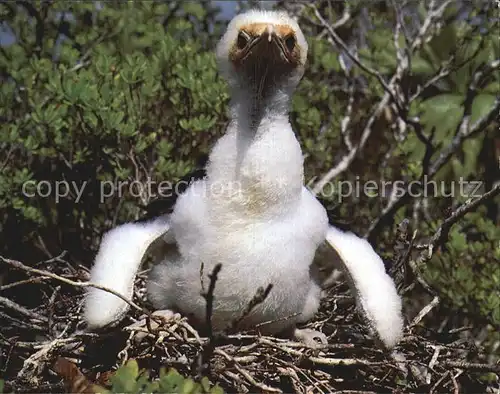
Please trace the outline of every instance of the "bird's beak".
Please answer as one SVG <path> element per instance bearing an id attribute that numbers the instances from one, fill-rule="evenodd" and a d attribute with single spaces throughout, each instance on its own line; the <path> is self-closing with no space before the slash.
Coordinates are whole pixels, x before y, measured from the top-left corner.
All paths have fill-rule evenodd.
<path id="1" fill-rule="evenodd" d="M 275 65 L 285 65 L 291 63 L 292 59 L 292 54 L 285 45 L 285 40 L 274 31 L 274 26 L 270 23 L 262 34 L 252 39 L 243 50 L 241 54 L 241 62 L 244 63 L 249 62 L 254 63 L 254 62 L 271 64 Z"/>
<path id="2" fill-rule="evenodd" d="M 293 30 L 287 26 L 259 23 L 247 26 L 241 29 L 234 47 L 229 56 L 238 74 L 242 76 L 253 86 L 258 89 L 258 95 L 264 95 L 268 88 L 280 82 L 285 77 L 300 66 L 300 48 L 296 45 L 295 36 Z"/>

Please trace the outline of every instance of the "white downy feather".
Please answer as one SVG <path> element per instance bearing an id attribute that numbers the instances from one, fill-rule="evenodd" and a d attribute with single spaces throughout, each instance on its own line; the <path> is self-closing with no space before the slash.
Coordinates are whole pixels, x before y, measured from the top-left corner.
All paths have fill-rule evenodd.
<path id="1" fill-rule="evenodd" d="M 402 337 L 403 331 L 402 302 L 396 290 L 393 280 L 387 275 L 383 261 L 367 241 L 351 233 L 342 231 L 331 226 L 327 233 L 326 239 L 342 258 L 343 270 L 349 276 L 351 289 L 355 294 L 360 307 L 377 335 L 389 349 L 394 347 Z"/>
<path id="2" fill-rule="evenodd" d="M 127 223 L 108 231 L 103 237 L 90 274 L 92 283 L 106 287 L 130 299 L 132 299 L 134 279 L 141 263 L 150 245 L 169 230 L 169 223 L 168 218 L 162 216 L 150 222 L 142 223 Z M 110 293 L 96 288 L 90 288 L 86 295 L 84 314 L 84 318 L 90 328 L 102 327 L 120 320 L 130 307 L 125 301 Z"/>

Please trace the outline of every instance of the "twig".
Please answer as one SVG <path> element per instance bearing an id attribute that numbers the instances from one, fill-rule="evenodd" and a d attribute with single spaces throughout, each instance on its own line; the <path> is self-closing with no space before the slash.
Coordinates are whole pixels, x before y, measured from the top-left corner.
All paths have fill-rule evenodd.
<path id="1" fill-rule="evenodd" d="M 310 356 L 305 358 L 315 364 L 321 365 L 336 366 L 344 365 L 347 366 L 363 365 L 367 366 L 386 365 L 391 365 L 386 362 L 374 362 L 362 359 L 346 358 L 330 358 L 324 357 Z M 284 352 L 295 356 L 304 357 L 304 353 L 298 350 L 292 349 L 286 346 L 270 341 L 265 338 L 259 338 L 259 342 L 278 349 Z"/>
<path id="2" fill-rule="evenodd" d="M 313 193 L 316 194 L 320 193 L 327 184 L 333 179 L 342 173 L 347 170 L 358 154 L 364 147 L 372 131 L 372 126 L 375 121 L 380 115 L 389 102 L 390 96 L 386 93 L 373 112 L 366 124 L 361 135 L 360 141 L 346 154 L 342 158 L 337 164 L 336 166 L 331 169 L 317 182 L 313 188 Z"/>
<path id="3" fill-rule="evenodd" d="M 453 394 L 459 394 L 459 387 L 456 379 L 454 375 L 453 377 L 453 374 L 450 374 L 450 376 L 454 389 L 454 390 Z"/>
<path id="4" fill-rule="evenodd" d="M 372 131 L 372 126 L 375 121 L 392 101 L 396 106 L 399 113 L 408 112 L 403 107 L 404 100 L 401 95 L 397 95 L 394 89 L 404 74 L 409 68 L 408 54 L 405 56 L 399 56 L 396 71 L 388 83 L 384 79 L 378 71 L 372 69 L 361 62 L 357 56 L 350 52 L 347 46 L 321 15 L 318 9 L 313 5 L 309 5 L 314 11 L 316 16 L 329 32 L 334 42 L 344 50 L 351 60 L 363 70 L 373 76 L 377 78 L 384 89 L 385 93 L 368 120 L 362 132 L 359 142 L 343 156 L 336 166 L 329 170 L 315 185 L 312 193 L 317 194 L 321 192 L 328 182 L 347 170 L 360 151 L 362 151 Z M 427 34 L 428 25 L 431 21 L 442 13 L 451 0 L 448 0 L 437 10 L 430 11 L 427 20 L 427 26 L 423 26 L 411 48 L 411 52 L 417 49 L 419 44 L 415 42 Z M 392 206 L 400 200 L 394 198 L 394 202 L 390 201 L 391 205 L 383 215 L 384 216 L 389 212 L 393 212 Z"/>
<path id="5" fill-rule="evenodd" d="M 456 209 L 452 213 L 440 226 L 427 244 L 416 246 L 420 249 L 425 249 L 429 252 L 420 259 L 419 263 L 427 261 L 432 257 L 433 249 L 444 243 L 448 236 L 451 227 L 469 212 L 473 211 L 476 208 L 483 203 L 495 197 L 500 194 L 500 184 L 496 184 L 492 189 L 476 199 L 467 201 L 467 202 Z"/>
<path id="6" fill-rule="evenodd" d="M 427 179 L 432 179 L 437 173 L 451 158 L 463 143 L 467 139 L 481 132 L 497 117 L 500 110 L 500 98 L 497 98 L 493 106 L 488 113 L 472 125 L 468 133 L 464 135 L 459 133 L 455 136 L 451 144 L 446 147 L 429 167 L 429 173 Z M 383 223 L 399 209 L 410 197 L 409 193 L 406 191 L 397 198 L 391 201 L 383 208 L 382 212 L 372 223 L 364 236 L 366 238 L 370 238 Z"/>
<path id="7" fill-rule="evenodd" d="M 434 296 L 430 303 L 429 303 L 423 308 L 421 310 L 418 314 L 413 320 L 410 325 L 410 328 L 415 326 L 419 324 L 424 317 L 429 313 L 439 304 L 440 300 L 438 296 Z"/>
<path id="8" fill-rule="evenodd" d="M 470 121 L 470 117 L 472 112 L 472 108 L 473 102 L 478 93 L 478 88 L 482 79 L 490 74 L 495 70 L 497 70 L 500 64 L 500 59 L 496 59 L 480 68 L 479 70 L 475 72 L 470 82 L 467 90 L 466 97 L 464 103 L 464 114 L 461 121 L 457 127 L 456 134 L 467 135 L 469 132 Z"/>
<path id="9" fill-rule="evenodd" d="M 430 27 L 437 19 L 441 18 L 445 10 L 451 2 L 453 0 L 447 0 L 442 3 L 438 8 L 435 8 L 436 0 L 431 0 L 427 16 L 411 46 L 411 52 L 413 52 L 420 47 L 425 40 Z"/>
<path id="10" fill-rule="evenodd" d="M 291 367 L 287 365 L 287 368 L 283 367 L 277 367 L 277 371 L 284 375 L 289 377 L 293 387 L 296 393 L 306 392 L 304 389 L 303 385 L 301 383 L 296 371 Z"/>
<path id="11" fill-rule="evenodd" d="M 260 287 L 258 288 L 256 293 L 253 297 L 248 304 L 245 309 L 239 317 L 233 321 L 229 327 L 229 331 L 230 330 L 236 329 L 239 324 L 253 311 L 255 307 L 263 303 L 268 296 L 274 285 L 270 284 L 266 288 Z"/>
<path id="12" fill-rule="evenodd" d="M 48 307 L 48 326 L 50 334 L 53 338 L 54 335 L 53 328 L 54 304 L 57 296 L 61 288 L 60 286 L 57 286 L 53 292 L 49 300 Z"/>
<path id="13" fill-rule="evenodd" d="M 431 359 L 429 363 L 428 368 L 432 370 L 436 364 L 440 353 L 442 348 L 441 346 L 435 346 L 435 350 Z M 430 383 L 430 382 L 431 381 L 427 382 Z"/>
<path id="14" fill-rule="evenodd" d="M 406 284 L 407 273 L 406 272 L 407 264 L 409 260 L 415 239 L 416 235 L 416 231 L 414 232 L 410 241 L 408 241 L 409 236 L 408 234 L 409 220 L 405 218 L 398 226 L 396 230 L 397 231 L 395 244 L 394 245 L 394 255 L 393 264 L 390 270 L 390 274 L 394 279 L 399 292 Z"/>
<path id="15" fill-rule="evenodd" d="M 275 319 L 265 321 L 255 324 L 255 328 L 257 329 L 261 327 L 269 324 L 278 322 L 285 321 L 300 315 L 300 313 L 296 313 Z"/>
<path id="16" fill-rule="evenodd" d="M 281 393 L 281 390 L 264 384 L 256 381 L 254 377 L 246 370 L 239 366 L 237 362 L 235 361 L 233 357 L 229 356 L 227 353 L 220 349 L 216 349 L 214 352 L 222 356 L 232 363 L 235 369 L 250 383 L 255 387 L 266 392 L 272 392 Z"/>
<path id="17" fill-rule="evenodd" d="M 491 110 L 470 127 L 469 122 L 470 115 L 472 108 L 472 104 L 477 93 L 478 82 L 486 75 L 497 69 L 500 64 L 500 59 L 496 59 L 475 72 L 470 81 L 464 103 L 464 114 L 457 128 L 457 132 L 450 145 L 442 151 L 440 155 L 430 168 L 429 175 L 434 176 L 450 158 L 466 139 L 470 138 L 484 130 L 485 127 L 497 117 L 500 111 L 500 98 L 497 97 Z"/>
<path id="18" fill-rule="evenodd" d="M 43 332 L 47 330 L 46 326 L 39 325 L 32 322 L 28 322 L 25 317 L 17 319 L 5 313 L 0 311 L 0 318 L 4 322 L 9 322 L 3 324 L 3 327 L 6 328 L 10 326 L 24 329 L 28 329 L 37 331 L 41 331 Z"/>
<path id="19" fill-rule="evenodd" d="M 73 286 L 82 288 L 86 288 L 90 287 L 105 291 L 114 295 L 118 297 L 124 301 L 132 307 L 144 313 L 148 314 L 148 311 L 134 303 L 134 302 L 128 299 L 128 298 L 117 292 L 104 286 L 96 284 L 89 282 L 77 282 L 60 276 L 47 271 L 33 268 L 27 266 L 18 261 L 13 260 L 5 258 L 0 255 L 0 261 L 1 261 L 14 267 L 25 271 L 34 274 L 40 275 L 44 277 L 48 277 Z"/>
<path id="20" fill-rule="evenodd" d="M 494 364 L 471 363 L 464 361 L 443 361 L 438 364 L 445 367 L 458 368 L 460 369 L 471 370 L 489 372 L 500 373 L 500 365 Z"/>
<path id="21" fill-rule="evenodd" d="M 213 338 L 213 331 L 212 318 L 213 312 L 214 294 L 216 282 L 218 278 L 218 275 L 221 269 L 222 264 L 217 264 L 213 269 L 211 274 L 208 275 L 210 280 L 209 285 L 207 292 L 202 292 L 202 296 L 206 302 L 206 314 L 205 318 L 208 331 L 209 335 L 208 334 L 209 338 Z"/>
<path id="22" fill-rule="evenodd" d="M 343 50 L 349 58 L 351 60 L 360 68 L 367 73 L 375 77 L 383 87 L 388 94 L 390 95 L 394 102 L 396 102 L 393 92 L 389 84 L 385 80 L 379 72 L 371 68 L 363 63 L 356 55 L 351 52 L 345 43 L 335 31 L 335 30 L 323 17 L 316 6 L 313 4 L 309 4 L 309 7 L 312 8 L 316 16 L 323 26 L 329 33 L 335 44 Z"/>
<path id="23" fill-rule="evenodd" d="M 355 84 L 351 83 L 349 89 L 349 97 L 347 106 L 346 113 L 341 122 L 341 134 L 344 143 L 348 150 L 351 151 L 353 147 L 348 128 L 351 121 L 352 114 L 353 110 L 354 98 L 354 85 Z"/>
<path id="24" fill-rule="evenodd" d="M 198 376 L 205 376 L 210 373 L 210 361 L 213 355 L 215 347 L 215 339 L 213 329 L 212 319 L 214 303 L 214 295 L 215 287 L 222 264 L 219 263 L 213 267 L 212 273 L 208 275 L 210 281 L 207 292 L 202 291 L 201 294 L 206 303 L 206 327 L 208 331 L 208 340 L 200 354 L 200 357 L 198 363 Z M 202 271 L 200 272 L 200 277 L 203 278 Z M 202 283 L 202 289 L 203 287 L 203 281 Z M 203 264 L 201 269 L 203 269 Z"/>
<path id="25" fill-rule="evenodd" d="M 31 311 L 20 305 L 4 297 L 0 297 L 0 304 L 21 314 L 27 317 L 35 320 L 39 322 L 47 323 L 49 321 L 46 317 Z"/>
<path id="26" fill-rule="evenodd" d="M 41 276 L 43 277 L 36 277 L 11 283 L 5 284 L 7 285 L 0 286 L 0 291 L 3 291 L 20 285 L 37 283 L 42 282 L 47 279 L 51 279 L 48 277 Z"/>
<path id="27" fill-rule="evenodd" d="M 450 371 L 446 371 L 436 382 L 431 388 L 429 392 L 429 394 L 434 394 L 437 388 L 446 378 L 447 377 L 451 375 L 451 373 Z"/>
<path id="28" fill-rule="evenodd" d="M 38 386 L 39 382 L 39 378 L 42 374 L 42 371 L 48 363 L 50 363 L 55 352 L 62 347 L 71 343 L 76 343 L 80 341 L 76 338 L 72 337 L 70 338 L 60 339 L 56 339 L 46 344 L 39 350 L 24 361 L 22 369 L 19 371 L 17 376 L 19 380 L 27 382 L 34 387 Z"/>

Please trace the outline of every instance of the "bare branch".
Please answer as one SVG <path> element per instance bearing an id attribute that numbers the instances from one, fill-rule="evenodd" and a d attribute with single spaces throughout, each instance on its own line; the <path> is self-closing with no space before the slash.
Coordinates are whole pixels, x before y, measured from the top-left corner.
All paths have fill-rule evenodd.
<path id="1" fill-rule="evenodd" d="M 21 285 L 27 284 L 38 283 L 42 282 L 47 279 L 51 279 L 48 277 L 34 277 L 36 278 L 32 278 L 15 282 L 13 283 L 9 283 L 5 285 L 0 286 L 0 291 L 4 291 Z"/>
<path id="2" fill-rule="evenodd" d="M 215 286 L 218 279 L 218 275 L 222 267 L 222 264 L 216 264 L 209 276 L 209 285 L 207 291 L 202 290 L 201 294 L 205 301 L 206 314 L 205 321 L 208 332 L 208 341 L 204 346 L 203 350 L 200 354 L 198 361 L 198 376 L 204 376 L 210 372 L 210 361 L 213 355 L 215 347 L 215 342 L 216 338 L 214 336 L 212 320 L 214 304 L 214 296 Z M 200 278 L 203 278 L 203 269 L 204 265 L 202 264 L 200 271 Z M 202 288 L 204 287 L 202 282 Z"/>
<path id="3" fill-rule="evenodd" d="M 4 297 L 0 297 L 0 305 L 2 305 L 7 308 L 11 309 L 31 319 L 33 319 L 39 322 L 48 322 L 48 319 L 44 316 L 38 314 L 34 312 L 29 310 L 22 306 Z"/>
<path id="4" fill-rule="evenodd" d="M 263 287 L 259 287 L 256 292 L 254 296 L 250 301 L 240 316 L 231 323 L 230 329 L 235 329 L 254 309 L 254 308 L 263 303 L 268 296 L 274 285 L 270 284 L 264 289 Z"/>
<path id="5" fill-rule="evenodd" d="M 452 157 L 458 150 L 463 145 L 464 141 L 484 131 L 486 127 L 498 118 L 500 111 L 500 95 L 496 99 L 491 109 L 471 126 L 469 127 L 462 126 L 469 121 L 462 119 L 458 128 L 459 132 L 457 132 L 450 144 L 440 152 L 439 156 L 433 162 L 428 164 L 428 171 L 421 175 L 427 175 L 428 179 L 432 179 L 438 172 Z M 365 234 L 365 238 L 369 238 L 387 218 L 392 216 L 409 198 L 409 194 L 405 191 L 397 199 L 391 199 L 383 209 L 381 214 L 374 220 Z M 468 95 L 475 95 L 478 81 L 490 72 L 499 66 L 500 60 L 496 59 L 483 68 L 481 68 L 473 75 L 469 84 Z M 428 150 L 433 148 L 431 143 L 432 137 L 428 138 L 424 136 L 421 132 L 422 127 L 418 119 L 406 119 L 416 131 L 418 136 L 428 145 L 426 154 L 433 153 Z M 466 97 L 465 103 L 472 101 Z M 468 115 L 464 111 L 464 118 Z"/>
<path id="6" fill-rule="evenodd" d="M 413 320 L 410 325 L 410 327 L 413 327 L 419 324 L 425 316 L 429 313 L 439 304 L 440 300 L 439 296 L 434 296 L 434 297 L 431 302 L 426 305 L 418 314 Z"/>
<path id="7" fill-rule="evenodd" d="M 471 370 L 484 371 L 488 371 L 498 373 L 500 373 L 500 365 L 496 365 L 476 363 L 462 362 L 445 361 L 440 363 L 442 365 L 448 367 L 464 369 Z"/>
<path id="8" fill-rule="evenodd" d="M 147 310 L 139 306 L 129 299 L 121 294 L 113 290 L 103 286 L 89 282 L 77 282 L 60 276 L 44 270 L 41 270 L 29 267 L 21 263 L 21 262 L 9 259 L 0 256 L 0 261 L 22 270 L 29 273 L 51 278 L 70 285 L 77 287 L 86 288 L 91 287 L 105 291 L 114 295 L 118 297 L 124 301 L 132 307 L 144 313 L 149 314 Z"/>
<path id="9" fill-rule="evenodd" d="M 221 355 L 227 360 L 231 362 L 236 370 L 251 384 L 255 387 L 265 392 L 274 392 L 281 393 L 282 390 L 257 382 L 255 378 L 246 370 L 241 367 L 234 359 L 221 349 L 216 349 L 216 353 Z"/>
<path id="10" fill-rule="evenodd" d="M 433 249 L 444 243 L 448 237 L 449 232 L 452 226 L 468 213 L 472 211 L 485 202 L 492 199 L 500 194 L 500 182 L 490 190 L 474 200 L 470 200 L 452 212 L 452 213 L 440 226 L 426 245 L 418 245 L 417 248 L 422 249 L 427 249 L 428 252 L 426 256 L 422 258 L 420 262 L 427 261 L 432 257 Z"/>
<path id="11" fill-rule="evenodd" d="M 441 152 L 439 157 L 438 157 L 430 168 L 429 172 L 429 176 L 433 177 L 451 158 L 458 149 L 462 145 L 464 141 L 483 131 L 486 127 L 498 117 L 500 112 L 500 96 L 496 98 L 495 102 L 490 111 L 469 128 L 461 128 L 461 130 L 469 130 L 464 133 L 460 132 L 454 137 L 450 145 Z"/>
<path id="12" fill-rule="evenodd" d="M 438 8 L 435 8 L 436 4 L 436 0 L 431 0 L 427 16 L 411 46 L 411 51 L 412 53 L 416 50 L 422 45 L 425 40 L 429 38 L 427 35 L 430 28 L 434 23 L 435 21 L 443 16 L 444 12 L 448 6 L 452 1 L 448 0 L 444 1 Z"/>
<path id="13" fill-rule="evenodd" d="M 500 64 L 500 59 L 496 59 L 480 68 L 479 70 L 474 73 L 469 84 L 464 103 L 464 114 L 460 123 L 457 128 L 456 133 L 461 135 L 466 136 L 470 133 L 470 117 L 471 115 L 473 102 L 476 97 L 478 93 L 478 88 L 481 81 L 484 77 L 489 75 L 495 70 L 497 70 Z"/>
<path id="14" fill-rule="evenodd" d="M 357 153 L 363 149 L 372 131 L 372 126 L 375 121 L 380 115 L 390 100 L 390 95 L 386 93 L 368 120 L 362 133 L 361 138 L 357 145 L 345 155 L 343 157 L 338 164 L 327 172 L 313 187 L 313 193 L 316 194 L 320 193 L 323 188 L 333 179 L 345 171 L 356 157 Z"/>
<path id="15" fill-rule="evenodd" d="M 213 269 L 211 274 L 208 275 L 210 280 L 208 289 L 206 292 L 202 292 L 201 296 L 202 295 L 206 302 L 206 324 L 210 334 L 209 335 L 210 339 L 213 336 L 212 319 L 214 303 L 214 295 L 215 287 L 218 277 L 218 275 L 222 267 L 222 264 L 217 264 Z"/>
<path id="16" fill-rule="evenodd" d="M 344 143 L 348 150 L 349 151 L 353 150 L 353 145 L 350 136 L 349 124 L 350 126 L 352 116 L 354 100 L 354 85 L 355 84 L 351 83 L 349 89 L 349 97 L 346 112 L 341 122 L 341 134 Z"/>
<path id="17" fill-rule="evenodd" d="M 379 72 L 373 69 L 362 63 L 358 56 L 352 53 L 346 44 L 335 31 L 334 27 L 325 20 L 317 8 L 314 4 L 309 4 L 309 7 L 313 9 L 315 15 L 321 23 L 324 28 L 328 31 L 331 37 L 335 44 L 343 50 L 349 58 L 351 60 L 360 68 L 367 73 L 375 77 L 395 102 L 397 101 L 393 96 L 393 92 L 390 86 Z"/>

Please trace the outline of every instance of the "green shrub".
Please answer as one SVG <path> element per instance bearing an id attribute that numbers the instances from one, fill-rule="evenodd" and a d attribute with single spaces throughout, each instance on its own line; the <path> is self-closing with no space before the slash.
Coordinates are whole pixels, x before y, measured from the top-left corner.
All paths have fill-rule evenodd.
<path id="1" fill-rule="evenodd" d="M 112 387 L 110 391 L 102 389 L 98 391 L 105 393 L 164 393 L 202 394 L 223 394 L 224 392 L 218 385 L 212 386 L 207 377 L 202 378 L 200 382 L 196 382 L 192 379 L 183 377 L 175 369 L 171 369 L 167 372 L 164 368 L 160 370 L 160 375 L 158 380 L 151 380 L 146 371 L 140 371 L 136 360 L 129 360 L 126 364 L 119 368 L 111 378 Z"/>
<path id="2" fill-rule="evenodd" d="M 435 254 L 430 263 L 425 269 L 425 274 L 429 279 L 442 293 L 446 297 L 446 301 L 455 307 L 471 314 L 477 314 L 496 324 L 500 324 L 500 300 L 498 296 L 500 292 L 500 275 L 498 263 L 500 259 L 500 228 L 491 221 L 485 218 L 484 209 L 480 211 L 468 214 L 463 222 L 453 227 L 449 235 L 449 240 L 446 245 L 446 253 L 440 252 Z"/>
<path id="3" fill-rule="evenodd" d="M 95 248 L 100 234 L 115 223 L 129 220 L 140 213 L 139 205 L 144 205 L 159 191 L 155 188 L 162 179 L 174 181 L 193 169 L 199 156 L 206 152 L 224 125 L 227 96 L 225 85 L 218 77 L 211 47 L 203 47 L 203 41 L 185 35 L 179 40 L 181 32 L 194 30 L 209 12 L 198 7 L 197 19 L 176 17 L 163 28 L 162 22 L 179 7 L 156 3 L 108 3 L 98 12 L 91 3 L 71 3 L 72 21 L 61 21 L 60 12 L 69 8 L 68 2 L 56 2 L 50 8 L 47 4 L 38 11 L 47 15 L 40 23 L 44 33 L 40 48 L 35 43 L 37 26 L 24 23 L 27 11 L 21 5 L 1 4 L 2 12 L 11 16 L 9 23 L 18 38 L 14 44 L 4 48 L 0 60 L 0 71 L 4 75 L 0 95 L 0 115 L 3 119 L 0 145 L 8 157 L 0 177 L 0 206 L 5 213 L 0 220 L 0 231 L 9 235 L 9 243 L 2 246 L 12 256 L 33 258 L 33 248 L 19 247 L 32 243 L 44 252 L 57 254 L 64 248 L 88 262 L 92 254 L 82 255 L 78 252 Z M 53 188 L 47 197 L 39 196 L 27 197 L 22 191 L 27 182 L 32 182 L 25 191 L 32 196 L 35 192 L 33 185 L 49 185 Z M 57 198 L 55 187 L 62 180 L 73 186 L 68 195 Z M 64 24 L 66 38 L 61 40 L 58 23 Z M 186 3 L 186 11 L 193 12 L 193 4 Z M 153 192 L 148 194 L 148 181 Z M 112 184 L 116 190 L 111 194 Z"/>

